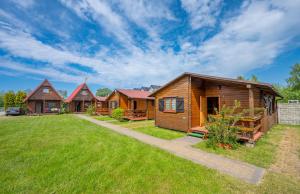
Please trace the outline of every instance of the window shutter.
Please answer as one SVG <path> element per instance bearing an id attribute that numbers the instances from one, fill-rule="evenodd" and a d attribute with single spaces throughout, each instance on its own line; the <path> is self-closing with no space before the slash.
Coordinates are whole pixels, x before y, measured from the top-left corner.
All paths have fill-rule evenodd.
<path id="1" fill-rule="evenodd" d="M 159 99 L 159 111 L 162 111 L 160 112 L 164 111 L 164 99 Z"/>
<path id="2" fill-rule="evenodd" d="M 184 98 L 176 98 L 176 112 L 184 112 Z"/>

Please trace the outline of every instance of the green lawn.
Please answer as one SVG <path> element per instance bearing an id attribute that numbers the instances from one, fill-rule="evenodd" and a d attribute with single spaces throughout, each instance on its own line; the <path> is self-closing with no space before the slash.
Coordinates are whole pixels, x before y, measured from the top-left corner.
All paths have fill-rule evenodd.
<path id="1" fill-rule="evenodd" d="M 131 138 L 116 133 L 71 115 L 55 115 L 51 116 L 21 117 L 0 118 L 0 193 L 296 193 L 300 191 L 300 186 L 294 178 L 268 172 L 263 182 L 258 186 L 247 184 L 239 180 L 193 163 L 151 146 L 139 142 Z"/>
<path id="2" fill-rule="evenodd" d="M 239 146 L 238 149 L 234 150 L 225 150 L 221 148 L 215 148 L 217 149 L 209 148 L 207 147 L 205 141 L 201 142 L 194 146 L 205 151 L 219 154 L 224 155 L 231 158 L 243 161 L 262 167 L 268 167 L 275 161 L 276 153 L 276 149 L 281 138 L 283 134 L 283 130 L 284 126 L 278 125 L 276 125 L 256 143 L 255 147 L 253 148 L 248 147 L 244 146 Z"/>
<path id="3" fill-rule="evenodd" d="M 128 128 L 156 137 L 169 140 L 178 138 L 182 137 L 186 135 L 185 133 L 168 129 L 157 127 L 154 126 L 154 120 L 136 121 L 123 121 L 121 122 L 114 119 L 108 116 L 95 116 L 92 118 L 95 118 L 102 121 L 107 121 L 114 124 L 123 126 L 127 128 Z"/>

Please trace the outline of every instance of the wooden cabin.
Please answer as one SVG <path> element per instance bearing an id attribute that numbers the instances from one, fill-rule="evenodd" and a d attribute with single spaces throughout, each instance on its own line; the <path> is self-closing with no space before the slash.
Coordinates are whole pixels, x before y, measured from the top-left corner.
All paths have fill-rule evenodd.
<path id="1" fill-rule="evenodd" d="M 108 104 L 107 97 L 101 97 L 97 96 L 96 99 L 97 99 L 97 103 L 96 110 L 97 114 L 102 115 L 109 115 Z"/>
<path id="2" fill-rule="evenodd" d="M 189 73 L 184 73 L 168 83 L 150 95 L 150 96 L 155 97 L 155 125 L 160 127 L 178 130 L 188 132 L 205 130 L 205 125 L 210 114 L 212 115 L 216 114 L 215 109 L 219 110 L 224 105 L 229 106 L 233 106 L 235 100 L 239 100 L 241 105 L 240 109 L 249 109 L 249 117 L 241 119 L 240 124 L 244 130 L 241 133 L 241 139 L 250 140 L 256 140 L 260 135 L 271 127 L 275 123 L 277 123 L 277 107 L 275 99 L 276 96 L 280 96 L 270 84 L 218 77 Z M 260 109 L 264 112 L 259 115 L 255 114 L 255 110 Z"/>
<path id="3" fill-rule="evenodd" d="M 96 106 L 97 99 L 96 98 L 93 94 L 88 87 L 86 83 L 82 83 L 84 84 L 79 85 L 73 92 L 66 100 L 65 102 L 68 104 L 68 110 L 71 112 L 79 113 L 81 112 L 85 112 L 90 105 L 94 105 Z"/>
<path id="4" fill-rule="evenodd" d="M 124 109 L 125 113 L 125 119 L 134 120 L 139 120 L 154 119 L 154 99 L 153 97 L 149 97 L 150 92 L 146 91 L 135 90 L 129 89 L 115 89 L 107 98 L 109 110 L 109 114 L 111 114 L 114 108 L 120 108 Z"/>
<path id="5" fill-rule="evenodd" d="M 27 96 L 24 100 L 27 106 L 29 114 L 36 114 L 51 113 L 55 113 L 59 112 L 63 100 L 62 98 L 47 79 L 45 79 L 40 85 Z"/>

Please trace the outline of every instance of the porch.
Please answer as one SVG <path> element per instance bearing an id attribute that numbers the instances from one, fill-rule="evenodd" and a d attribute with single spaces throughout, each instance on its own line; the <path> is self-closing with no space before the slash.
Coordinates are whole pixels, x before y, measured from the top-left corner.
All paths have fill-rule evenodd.
<path id="1" fill-rule="evenodd" d="M 96 110 L 97 114 L 102 115 L 109 115 L 109 108 L 105 108 L 99 107 L 101 108 L 97 107 Z"/>
<path id="2" fill-rule="evenodd" d="M 240 130 L 237 135 L 238 135 L 238 139 L 241 141 L 253 143 L 257 141 L 273 124 L 277 119 L 277 111 L 270 115 L 269 116 L 266 110 L 265 109 L 262 113 L 251 117 L 252 116 L 247 116 L 243 117 L 237 122 L 236 126 L 240 128 Z M 206 128 L 207 124 L 203 126 L 201 126 L 193 127 L 188 130 L 188 135 L 196 137 L 207 138 L 209 132 Z M 219 117 L 219 115 L 210 115 L 213 117 Z"/>
<path id="3" fill-rule="evenodd" d="M 135 121 L 142 120 L 146 120 L 148 119 L 147 114 L 147 110 L 143 109 L 145 110 L 139 110 L 135 109 L 137 110 L 125 110 L 124 113 L 124 119 Z"/>

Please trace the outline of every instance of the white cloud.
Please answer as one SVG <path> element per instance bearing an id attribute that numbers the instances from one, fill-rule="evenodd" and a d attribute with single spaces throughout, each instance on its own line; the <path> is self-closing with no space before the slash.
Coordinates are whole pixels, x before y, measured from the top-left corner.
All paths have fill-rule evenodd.
<path id="1" fill-rule="evenodd" d="M 297 11 L 300 7 L 300 3 L 295 3 L 295 1 L 291 1 L 283 3 L 279 1 L 269 2 L 271 1 L 260 1 L 258 2 L 254 2 L 243 8 L 240 15 L 227 21 L 222 24 L 223 27 L 220 33 L 204 43 L 198 50 L 197 54 L 199 61 L 210 66 L 208 69 L 210 73 L 226 75 L 236 75 L 239 73 L 243 73 L 270 64 L 279 54 L 285 50 L 287 45 L 296 35 L 300 35 L 300 29 L 296 27 L 300 25 L 300 21 L 294 18 L 300 18 L 300 13 Z"/>
<path id="2" fill-rule="evenodd" d="M 111 9 L 110 5 L 103 1 L 93 0 L 83 0 L 79 1 L 71 0 L 61 0 L 62 3 L 71 10 L 75 12 L 79 17 L 88 21 L 95 21 L 101 25 L 103 29 L 105 29 L 108 33 L 113 35 L 121 42 L 127 46 L 131 47 L 133 45 L 133 41 L 131 36 L 128 32 L 128 27 L 125 21 L 115 12 Z"/>
<path id="3" fill-rule="evenodd" d="M 160 38 L 159 28 L 153 28 L 152 20 L 160 20 L 166 18 L 170 20 L 174 19 L 167 5 L 157 8 L 157 15 L 155 15 L 156 6 L 140 0 L 136 6 L 130 2 L 126 2 L 119 6 L 131 21 L 144 28 L 159 41 L 147 40 L 146 44 L 148 48 L 144 50 L 134 43 L 134 36 L 125 18 L 123 17 L 106 2 L 83 0 L 79 2 L 71 1 L 64 1 L 65 5 L 69 7 L 82 18 L 91 22 L 96 21 L 110 33 L 117 38 L 125 49 L 117 50 L 112 55 L 109 48 L 102 45 L 102 49 L 92 56 L 87 53 L 78 53 L 72 48 L 76 43 L 65 46 L 49 45 L 35 38 L 29 31 L 25 31 L 18 25 L 22 29 L 8 27 L 6 23 L 0 24 L 0 47 L 9 52 L 11 56 L 16 56 L 28 59 L 32 59 L 37 63 L 36 68 L 26 64 L 15 63 L 8 58 L 2 61 L 0 66 L 21 72 L 43 76 L 47 75 L 58 81 L 75 82 L 81 82 L 85 76 L 89 76 L 89 82 L 114 87 L 132 87 L 150 84 L 162 84 L 185 71 L 190 71 L 218 75 L 236 76 L 245 72 L 268 65 L 279 55 L 287 49 L 287 44 L 291 42 L 295 37 L 300 35 L 300 22 L 299 1 L 269 1 L 249 2 L 241 7 L 240 14 L 222 21 L 220 32 L 199 45 L 188 41 L 181 41 L 181 51 L 166 50 L 161 48 L 166 43 Z M 70 63 L 75 63 L 93 70 L 92 74 L 71 66 Z M 214 22 L 206 24 L 199 20 L 200 24 L 195 24 L 196 29 L 208 25 L 213 27 Z M 213 13 L 202 11 L 202 15 L 206 13 L 214 18 Z M 40 65 L 39 62 L 47 62 L 47 66 Z M 209 9 L 200 7 L 199 9 Z"/>
<path id="4" fill-rule="evenodd" d="M 190 24 L 193 29 L 197 29 L 205 27 L 214 27 L 215 23 L 216 23 L 216 19 L 220 12 L 220 11 L 222 0 L 181 0 L 182 7 L 184 8 L 189 15 L 190 20 Z"/>
<path id="5" fill-rule="evenodd" d="M 12 2 L 21 7 L 25 8 L 29 8 L 33 6 L 35 2 L 33 1 L 35 0 L 11 0 Z"/>

